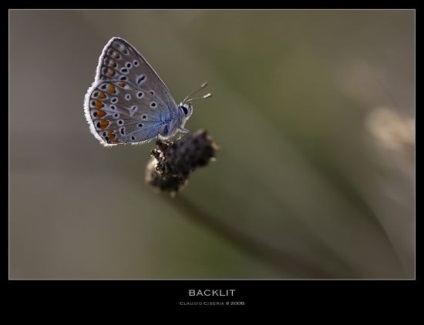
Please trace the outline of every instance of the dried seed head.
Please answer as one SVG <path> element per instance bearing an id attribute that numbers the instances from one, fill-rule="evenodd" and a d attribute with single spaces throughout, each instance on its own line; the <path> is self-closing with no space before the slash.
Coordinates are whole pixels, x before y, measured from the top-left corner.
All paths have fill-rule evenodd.
<path id="1" fill-rule="evenodd" d="M 162 191 L 166 192 L 175 193 L 182 189 L 188 180 L 190 173 L 198 167 L 206 166 L 212 160 L 214 160 L 218 146 L 208 134 L 206 130 L 200 130 L 193 134 L 190 134 L 173 142 L 162 140 L 157 140 L 156 147 L 151 153 L 152 157 L 149 162 L 146 169 L 146 182 L 150 185 L 157 188 Z"/>

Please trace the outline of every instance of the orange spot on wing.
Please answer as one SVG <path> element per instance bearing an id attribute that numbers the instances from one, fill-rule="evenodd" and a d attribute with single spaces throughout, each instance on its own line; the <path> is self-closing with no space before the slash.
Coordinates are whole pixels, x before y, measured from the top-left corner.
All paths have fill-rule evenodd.
<path id="1" fill-rule="evenodd" d="M 107 92 L 111 94 L 115 94 L 116 93 L 116 89 L 115 88 L 112 84 L 108 84 L 107 88 Z"/>
<path id="2" fill-rule="evenodd" d="M 97 110 L 97 114 L 96 117 L 102 118 L 102 117 L 106 115 L 106 112 L 102 110 Z"/>
<path id="3" fill-rule="evenodd" d="M 105 120 L 101 120 L 98 124 L 99 128 L 103 130 L 104 129 L 109 125 L 109 121 Z"/>
<path id="4" fill-rule="evenodd" d="M 108 130 L 108 132 L 106 136 L 104 137 L 108 144 L 109 143 L 115 143 L 116 139 L 116 137 L 114 133 L 112 132 L 114 131 Z"/>
<path id="5" fill-rule="evenodd" d="M 109 68 L 108 67 L 107 73 L 108 77 L 109 75 L 110 77 L 115 75 L 115 71 L 113 69 Z"/>
<path id="6" fill-rule="evenodd" d="M 118 82 L 118 86 L 123 88 L 124 87 L 127 85 L 123 82 Z"/>
<path id="7" fill-rule="evenodd" d="M 103 107 L 104 106 L 103 103 L 102 103 L 99 101 L 95 101 L 95 107 L 99 109 Z"/>
<path id="8" fill-rule="evenodd" d="M 97 97 L 101 99 L 107 98 L 106 97 L 106 96 L 103 92 L 99 92 Z"/>

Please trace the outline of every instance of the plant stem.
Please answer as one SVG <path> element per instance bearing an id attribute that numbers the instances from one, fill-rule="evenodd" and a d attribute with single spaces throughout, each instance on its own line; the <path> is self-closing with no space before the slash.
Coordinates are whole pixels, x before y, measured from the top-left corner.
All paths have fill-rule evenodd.
<path id="1" fill-rule="evenodd" d="M 289 274 L 296 274 L 296 277 L 303 278 L 318 278 L 322 279 L 329 278 L 333 278 L 328 273 L 295 255 L 281 251 L 250 236 L 233 228 L 226 224 L 210 216 L 192 203 L 192 202 L 180 194 L 175 198 L 171 202 L 184 212 L 182 214 L 190 220 L 195 222 L 204 226 L 222 238 L 223 238 L 246 253 L 250 255 L 263 260 L 272 266 L 285 278 Z"/>

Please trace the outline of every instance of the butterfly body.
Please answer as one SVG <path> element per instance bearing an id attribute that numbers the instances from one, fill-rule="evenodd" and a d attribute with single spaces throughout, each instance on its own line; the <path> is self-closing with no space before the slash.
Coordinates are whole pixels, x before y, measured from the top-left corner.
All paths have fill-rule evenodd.
<path id="1" fill-rule="evenodd" d="M 157 137 L 164 139 L 170 138 L 178 132 L 186 133 L 184 126 L 193 111 L 192 105 L 187 101 L 177 105 L 165 84 L 143 57 L 134 47 L 122 38 L 114 37 L 105 46 L 99 59 L 95 79 L 85 97 L 84 106 L 85 116 L 93 134 L 103 146 L 112 146 L 120 144 L 141 144 Z"/>

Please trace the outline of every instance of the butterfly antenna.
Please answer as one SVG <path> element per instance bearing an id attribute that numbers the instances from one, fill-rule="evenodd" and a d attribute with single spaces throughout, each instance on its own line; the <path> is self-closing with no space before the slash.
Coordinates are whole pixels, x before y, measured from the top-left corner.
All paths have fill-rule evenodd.
<path id="1" fill-rule="evenodd" d="M 194 97 L 187 100 L 184 102 L 186 103 L 190 102 L 194 100 L 201 99 L 205 99 L 210 97 L 213 95 L 210 93 L 208 93 L 200 97 Z"/>
<path id="2" fill-rule="evenodd" d="M 187 96 L 186 97 L 182 102 L 184 103 L 188 103 L 189 102 L 196 99 L 203 99 L 211 97 L 212 95 L 213 94 L 209 93 L 200 97 L 195 97 L 189 98 L 199 92 L 201 90 L 205 88 L 208 84 L 209 83 L 205 82 L 199 88 Z"/>

